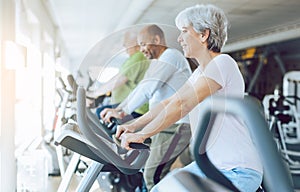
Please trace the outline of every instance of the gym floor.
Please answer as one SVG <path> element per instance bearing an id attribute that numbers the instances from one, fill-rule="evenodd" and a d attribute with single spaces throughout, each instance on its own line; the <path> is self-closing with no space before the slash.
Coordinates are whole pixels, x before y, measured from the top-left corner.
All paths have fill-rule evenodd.
<path id="1" fill-rule="evenodd" d="M 57 176 L 55 177 L 48 177 L 48 181 L 47 188 L 46 192 L 57 192 L 59 185 L 61 181 L 61 177 Z M 68 191 L 75 191 L 79 183 L 82 178 L 81 176 L 74 175 L 72 178 Z M 90 191 L 91 192 L 103 192 L 100 188 L 97 182 L 95 182 L 95 183 Z"/>
<path id="2" fill-rule="evenodd" d="M 59 185 L 61 181 L 61 177 L 59 176 L 49 176 L 48 179 L 47 188 L 46 192 L 57 192 Z M 74 174 L 71 181 L 68 192 L 69 191 L 75 191 L 82 178 L 83 177 L 75 174 Z M 95 182 L 90 191 L 91 192 L 103 192 L 103 190 L 101 190 L 99 185 L 98 182 Z M 173 165 L 171 169 L 173 169 L 182 167 L 182 166 L 181 162 L 177 159 Z"/>

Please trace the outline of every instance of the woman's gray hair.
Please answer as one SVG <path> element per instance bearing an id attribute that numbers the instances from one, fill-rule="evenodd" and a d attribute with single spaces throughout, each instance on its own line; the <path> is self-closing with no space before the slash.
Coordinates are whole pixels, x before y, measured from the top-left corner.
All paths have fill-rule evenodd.
<path id="1" fill-rule="evenodd" d="M 177 28 L 181 30 L 183 26 L 184 27 L 191 25 L 197 33 L 202 33 L 208 29 L 210 33 L 207 41 L 208 43 L 208 49 L 219 53 L 227 40 L 227 35 L 228 21 L 226 16 L 222 9 L 210 4 L 206 5 L 200 4 L 202 5 L 197 5 L 185 9 L 178 14 L 175 20 Z"/>

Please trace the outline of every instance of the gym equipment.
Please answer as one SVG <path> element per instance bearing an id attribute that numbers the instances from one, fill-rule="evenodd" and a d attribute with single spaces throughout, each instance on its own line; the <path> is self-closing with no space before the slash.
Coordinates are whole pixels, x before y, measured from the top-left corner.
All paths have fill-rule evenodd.
<path id="1" fill-rule="evenodd" d="M 213 117 L 218 113 L 228 113 L 242 118 L 249 130 L 252 139 L 256 145 L 264 170 L 263 184 L 266 191 L 279 192 L 292 192 L 293 190 L 290 174 L 287 169 L 277 149 L 264 118 L 259 107 L 257 106 L 257 102 L 250 98 L 241 99 L 233 98 L 226 98 L 226 105 L 224 105 L 224 98 L 220 97 L 215 97 L 204 100 L 201 106 L 202 110 L 199 126 L 196 130 L 193 151 L 196 161 L 198 165 L 208 178 L 208 179 L 201 178 L 191 173 L 179 171 L 172 176 L 162 180 L 158 186 L 158 191 L 162 191 L 171 190 L 170 187 L 177 190 L 184 191 L 238 191 L 234 185 L 223 175 L 218 170 L 210 161 L 205 151 L 206 143 L 209 136 Z M 214 107 L 212 109 L 212 102 Z"/>
<path id="2" fill-rule="evenodd" d="M 286 73 L 285 72 L 283 79 L 283 96 L 292 103 L 296 106 L 297 112 L 298 113 L 300 113 L 300 91 L 299 87 L 300 81 L 300 71 L 291 71 Z"/>
<path id="3" fill-rule="evenodd" d="M 113 136 L 116 132 L 117 126 L 124 123 L 125 122 L 127 122 L 127 118 L 125 121 L 123 120 L 118 119 L 113 117 L 109 120 L 111 120 L 111 123 L 106 123 L 101 119 L 99 120 L 88 108 L 86 111 L 88 119 L 92 121 L 95 125 L 96 126 L 100 126 L 102 130 L 103 130 L 107 133 L 105 134 L 103 134 L 103 131 L 99 132 L 96 130 L 95 130 L 97 134 L 99 134 L 106 138 L 107 134 L 109 137 L 113 138 Z M 147 145 L 151 144 L 151 138 L 147 138 L 146 140 L 145 138 L 144 144 Z M 146 147 L 141 145 L 140 145 L 139 147 Z M 136 144 L 131 144 L 134 145 Z M 137 145 L 136 147 L 138 147 Z"/>
<path id="4" fill-rule="evenodd" d="M 111 123 L 105 123 L 102 119 L 98 120 L 108 135 L 110 135 L 111 138 L 111 135 L 115 134 L 117 125 L 121 124 L 117 121 L 117 119 L 113 117 L 111 119 Z M 93 118 L 91 113 L 90 115 L 89 113 L 89 117 L 92 118 Z"/>
<path id="5" fill-rule="evenodd" d="M 281 95 L 276 97 L 268 96 L 263 100 L 268 100 L 268 105 L 264 107 L 267 108 L 269 115 L 269 128 L 272 133 L 274 138 L 277 142 L 278 148 L 281 152 L 283 157 L 288 164 L 291 174 L 300 174 L 300 154 L 299 150 L 300 142 L 300 121 L 299 114 L 297 113 L 295 104 L 291 103 L 290 99 Z"/>
<path id="6" fill-rule="evenodd" d="M 74 116 L 70 115 L 71 116 L 67 117 L 66 112 L 67 108 L 70 108 L 68 104 L 74 100 L 72 98 L 71 100 L 71 95 L 72 91 L 68 90 L 66 85 L 61 77 L 56 78 L 57 85 L 56 83 L 56 93 L 59 98 L 58 102 L 56 103 L 55 114 L 53 122 L 52 130 L 48 130 L 44 131 L 46 132 L 44 136 L 43 137 L 43 142 L 44 140 L 42 147 L 46 149 L 49 153 L 51 156 L 51 163 L 49 167 L 49 176 L 58 176 L 64 173 L 64 168 L 65 164 L 64 160 L 64 156 L 68 154 L 69 155 L 67 151 L 62 152 L 62 148 L 58 153 L 57 148 L 53 143 L 54 138 L 57 133 L 62 125 L 66 123 L 67 123 L 68 119 L 74 119 Z"/>
<path id="7" fill-rule="evenodd" d="M 58 88 L 58 92 L 60 93 L 61 101 L 58 107 L 54 128 L 54 140 L 59 136 L 62 130 L 61 129 L 64 125 L 70 121 L 76 121 L 76 115 L 74 103 L 76 100 L 76 98 L 72 90 L 68 90 L 67 87 L 62 78 L 58 78 L 59 81 L 62 87 Z M 56 146 L 55 150 L 56 150 L 57 161 L 58 161 L 60 175 L 63 176 L 66 170 L 66 165 L 70 159 L 72 154 L 68 149 L 64 148 L 61 146 Z M 73 88 L 73 86 L 70 87 Z"/>
<path id="8" fill-rule="evenodd" d="M 76 156 L 73 156 L 70 164 L 67 169 L 66 174 L 59 187 L 58 191 L 66 191 L 80 155 L 90 158 L 94 161 L 88 168 L 85 175 L 76 190 L 79 191 L 88 191 L 91 187 L 101 171 L 107 171 L 121 174 L 120 179 L 125 178 L 125 185 L 122 186 L 125 191 L 134 191 L 137 187 L 141 187 L 142 175 L 140 171 L 148 157 L 150 152 L 148 147 L 145 149 L 135 149 L 128 151 L 125 150 L 116 145 L 111 137 L 97 124 L 90 119 L 86 107 L 85 98 L 85 91 L 83 87 L 79 87 L 77 93 L 77 118 L 79 127 L 81 134 L 71 130 L 66 130 L 60 135 L 56 141 L 56 145 L 61 145 L 75 152 Z M 134 144 L 136 147 L 140 146 L 145 147 L 143 144 Z M 140 183 L 136 182 L 140 180 Z M 116 183 L 115 187 L 118 187 Z"/>

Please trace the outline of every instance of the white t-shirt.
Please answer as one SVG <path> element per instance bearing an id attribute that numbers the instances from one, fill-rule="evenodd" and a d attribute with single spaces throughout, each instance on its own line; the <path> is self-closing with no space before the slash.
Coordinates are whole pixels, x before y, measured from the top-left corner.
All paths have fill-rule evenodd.
<path id="1" fill-rule="evenodd" d="M 168 48 L 163 52 L 161 56 L 157 59 L 152 60 L 147 71 L 146 72 L 144 78 L 138 85 L 129 95 L 126 100 L 127 105 L 123 107 L 122 103 L 121 105 L 123 110 L 128 114 L 129 114 L 137 108 L 149 100 L 149 109 L 151 109 L 157 104 L 173 95 L 188 79 L 191 75 L 191 70 L 187 61 L 185 57 L 176 49 Z M 188 115 L 177 122 L 178 123 L 189 123 Z"/>
<path id="2" fill-rule="evenodd" d="M 242 120 L 237 117 L 227 114 L 218 114 L 213 125 L 208 141 L 206 149 L 209 158 L 216 167 L 220 169 L 226 169 L 228 170 L 237 167 L 250 168 L 262 173 L 263 172 L 261 163 L 247 128 L 244 124 Z M 192 75 L 189 80 L 192 84 L 196 83 L 197 78 L 203 76 L 212 79 L 223 87 L 214 94 L 216 95 L 244 98 L 244 81 L 237 64 L 229 55 L 222 54 L 215 57 L 206 67 L 203 72 L 198 67 Z M 199 116 L 201 109 L 201 102 L 189 113 L 192 131 L 198 126 Z M 226 106 L 226 100 L 223 105 Z"/>

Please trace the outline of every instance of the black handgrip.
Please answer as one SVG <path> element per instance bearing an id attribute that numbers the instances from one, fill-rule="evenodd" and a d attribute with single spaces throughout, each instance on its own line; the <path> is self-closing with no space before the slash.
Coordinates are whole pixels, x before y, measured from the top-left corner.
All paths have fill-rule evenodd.
<path id="1" fill-rule="evenodd" d="M 118 120 L 114 117 L 111 117 L 110 119 L 111 123 L 108 123 L 107 127 L 110 129 L 112 129 L 115 125 L 119 125 L 119 124 Z"/>
<path id="2" fill-rule="evenodd" d="M 113 128 L 116 126 L 110 127 L 109 127 L 107 123 L 106 123 L 101 119 L 99 120 L 100 124 L 100 125 L 109 136 L 110 137 L 112 137 L 113 133 L 114 135 L 116 131 L 117 130 Z"/>
<path id="3" fill-rule="evenodd" d="M 108 124 L 102 119 L 99 119 L 100 124 L 106 127 L 107 127 Z"/>
<path id="4" fill-rule="evenodd" d="M 116 119 L 112 117 L 111 119 L 111 123 L 107 123 L 103 121 L 105 120 L 101 119 L 99 120 L 101 124 L 105 126 L 109 129 L 110 129 L 117 124 L 118 126 L 118 123 Z"/>
<path id="5" fill-rule="evenodd" d="M 141 143 L 130 143 L 129 146 L 130 148 L 135 149 L 149 149 L 149 146 Z"/>
<path id="6" fill-rule="evenodd" d="M 152 141 L 151 138 L 148 138 L 144 140 L 144 144 L 151 144 Z"/>

